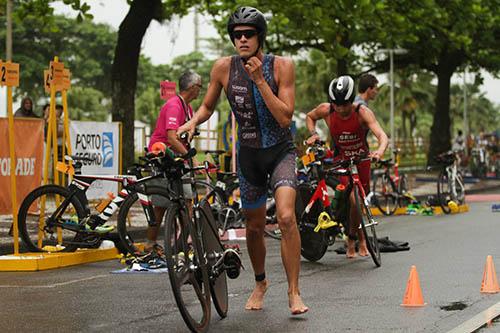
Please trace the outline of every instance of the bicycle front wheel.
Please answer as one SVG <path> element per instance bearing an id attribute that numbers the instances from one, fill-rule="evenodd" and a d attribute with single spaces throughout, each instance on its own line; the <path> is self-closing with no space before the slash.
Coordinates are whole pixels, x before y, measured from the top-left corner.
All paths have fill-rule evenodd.
<path id="1" fill-rule="evenodd" d="M 140 241 L 147 239 L 146 234 L 150 228 L 149 232 L 156 235 L 157 242 L 163 242 L 162 238 L 165 234 L 164 230 L 164 226 L 161 222 L 158 226 L 155 215 L 153 205 L 163 208 L 162 210 L 166 210 L 171 204 L 167 190 L 162 187 L 147 185 L 142 193 L 130 192 L 121 205 L 118 214 L 117 231 L 120 238 L 121 242 L 128 252 L 132 254 L 141 252 Z M 158 219 L 160 222 L 164 219 Z"/>
<path id="2" fill-rule="evenodd" d="M 315 233 L 314 228 L 317 224 L 317 219 L 322 210 L 321 204 L 317 201 L 309 212 L 309 214 L 305 214 L 304 212 L 307 205 L 314 192 L 314 189 L 310 184 L 304 183 L 299 185 L 297 189 L 296 212 L 298 227 L 301 239 L 301 255 L 310 262 L 315 262 L 321 259 L 325 254 L 327 250 L 328 244 L 325 231 L 321 230 Z"/>
<path id="3" fill-rule="evenodd" d="M 211 312 L 210 295 L 210 289 L 205 254 L 197 234 L 195 227 L 188 216 L 188 212 L 177 204 L 173 204 L 168 211 L 165 221 L 165 250 L 170 281 L 172 289 L 177 305 L 184 320 L 189 329 L 194 332 L 204 332 L 208 330 Z"/>
<path id="4" fill-rule="evenodd" d="M 28 194 L 21 204 L 18 213 L 18 221 L 19 235 L 30 252 L 74 252 L 78 246 L 74 244 L 74 240 L 78 233 L 75 231 L 58 227 L 54 223 L 63 223 L 74 229 L 79 229 L 79 224 L 86 215 L 85 210 L 83 206 L 76 196 L 69 198 L 71 194 L 69 190 L 63 187 L 56 185 L 47 185 L 37 188 Z"/>
<path id="5" fill-rule="evenodd" d="M 398 205 L 397 200 L 397 193 L 396 188 L 392 180 L 384 173 L 380 176 L 375 178 L 373 187 L 374 197 L 374 203 L 377 208 L 385 215 L 389 216 L 393 214 L 397 208 Z"/>
<path id="6" fill-rule="evenodd" d="M 376 233 L 376 223 L 372 216 L 371 211 L 366 205 L 364 198 L 362 198 L 359 190 L 357 186 L 354 186 L 354 193 L 357 210 L 360 217 L 360 226 L 363 232 L 366 242 L 368 250 L 376 266 L 379 267 L 381 266 L 381 257 L 379 245 Z"/>

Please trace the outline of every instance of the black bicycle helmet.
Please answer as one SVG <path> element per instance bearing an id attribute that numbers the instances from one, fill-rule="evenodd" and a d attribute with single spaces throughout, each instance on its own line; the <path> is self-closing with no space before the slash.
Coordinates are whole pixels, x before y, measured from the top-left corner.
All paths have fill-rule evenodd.
<path id="1" fill-rule="evenodd" d="M 354 102 L 355 95 L 354 84 L 354 80 L 349 76 L 341 76 L 331 81 L 328 91 L 329 92 L 329 96 L 334 104 L 338 105 L 342 105 Z"/>
<path id="2" fill-rule="evenodd" d="M 258 32 L 259 47 L 262 47 L 264 42 L 267 31 L 267 24 L 264 16 L 258 9 L 251 7 L 239 7 L 230 17 L 227 26 L 227 30 L 231 40 L 234 45 L 234 41 L 233 32 L 235 27 L 241 25 L 246 25 L 255 27 Z"/>

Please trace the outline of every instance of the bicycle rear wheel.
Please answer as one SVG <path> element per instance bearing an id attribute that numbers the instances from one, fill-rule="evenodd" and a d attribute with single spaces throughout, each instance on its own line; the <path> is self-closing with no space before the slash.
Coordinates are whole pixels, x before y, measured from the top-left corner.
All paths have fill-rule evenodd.
<path id="1" fill-rule="evenodd" d="M 375 178 L 373 187 L 374 197 L 374 204 L 383 214 L 388 216 L 393 215 L 398 206 L 397 197 L 396 185 L 385 173 Z"/>
<path id="2" fill-rule="evenodd" d="M 208 330 L 211 313 L 209 283 L 205 254 L 202 245 L 195 230 L 195 226 L 190 220 L 186 211 L 177 204 L 173 204 L 167 213 L 165 221 L 165 250 L 170 281 L 172 289 L 177 305 L 184 320 L 189 329 L 194 332 L 204 332 Z"/>
<path id="3" fill-rule="evenodd" d="M 452 200 L 453 200 L 451 192 L 451 188 L 447 173 L 444 169 L 443 171 L 441 171 L 438 178 L 437 189 L 437 193 L 439 204 L 445 214 L 449 214 L 451 212 L 451 208 L 448 206 L 448 202 Z"/>
<path id="4" fill-rule="evenodd" d="M 210 206 L 205 202 L 200 204 L 200 216 L 198 220 L 199 225 L 203 228 L 203 244 L 208 262 L 210 287 L 213 302 L 217 312 L 221 318 L 225 318 L 227 316 L 228 308 L 228 298 L 227 277 L 226 272 L 219 267 L 215 267 L 215 264 L 219 258 L 223 255 L 224 249 L 217 233 L 217 229 L 214 217 L 211 214 Z"/>
<path id="5" fill-rule="evenodd" d="M 462 173 L 458 170 L 455 180 L 455 184 L 456 194 L 455 198 L 457 202 L 457 203 L 461 205 L 465 203 L 465 195 L 464 182 Z"/>
<path id="6" fill-rule="evenodd" d="M 264 233 L 268 236 L 272 238 L 280 241 L 282 236 L 277 219 L 276 212 L 276 205 L 273 198 L 272 195 L 268 195 L 266 206 L 266 224 L 264 229 Z"/>
<path id="7" fill-rule="evenodd" d="M 406 196 L 405 195 L 409 190 L 409 183 L 408 176 L 404 173 L 400 175 L 400 177 L 398 185 L 399 201 L 398 203 L 400 207 L 404 207 L 408 200 Z"/>
<path id="8" fill-rule="evenodd" d="M 72 252 L 77 249 L 77 245 L 71 243 L 79 233 L 68 229 L 59 228 L 55 226 L 46 228 L 48 220 L 57 210 L 61 210 L 58 214 L 54 216 L 56 222 L 67 223 L 77 228 L 82 220 L 86 215 L 85 209 L 76 196 L 73 196 L 66 204 L 64 208 L 61 204 L 70 196 L 70 191 L 63 187 L 56 185 L 46 185 L 35 189 L 27 195 L 21 204 L 18 214 L 18 221 L 19 235 L 30 252 Z"/>
<path id="9" fill-rule="evenodd" d="M 354 185 L 354 193 L 357 210 L 360 217 L 360 226 L 363 232 L 366 242 L 368 250 L 376 266 L 379 267 L 381 266 L 381 258 L 379 245 L 376 233 L 376 223 L 372 216 L 371 211 L 366 205 L 364 200 L 361 196 L 358 187 Z"/>
<path id="10" fill-rule="evenodd" d="M 206 181 L 196 180 L 195 183 L 196 191 L 198 194 L 200 203 L 206 201 L 210 205 L 213 215 L 216 219 L 217 224 L 216 225 L 219 235 L 223 235 L 226 230 L 230 224 L 231 218 L 235 219 L 236 214 L 227 214 L 227 204 L 224 199 L 224 195 L 222 191 Z"/>

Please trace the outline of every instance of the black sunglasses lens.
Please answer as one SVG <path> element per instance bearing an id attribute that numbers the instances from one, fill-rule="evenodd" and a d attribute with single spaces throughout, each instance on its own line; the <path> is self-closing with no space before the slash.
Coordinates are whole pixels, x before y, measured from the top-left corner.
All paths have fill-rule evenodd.
<path id="1" fill-rule="evenodd" d="M 258 31 L 254 30 L 240 30 L 238 31 L 234 31 L 233 34 L 234 38 L 238 39 L 238 40 L 242 38 L 242 36 L 245 36 L 246 39 L 248 39 L 256 35 Z"/>

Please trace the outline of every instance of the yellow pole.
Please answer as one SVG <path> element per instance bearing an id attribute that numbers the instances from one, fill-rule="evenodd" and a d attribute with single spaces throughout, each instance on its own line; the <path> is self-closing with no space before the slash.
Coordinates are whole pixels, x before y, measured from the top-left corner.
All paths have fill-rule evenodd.
<path id="1" fill-rule="evenodd" d="M 49 111 L 49 116 L 46 137 L 46 141 L 44 163 L 44 167 L 43 184 L 46 185 L 48 184 L 49 162 L 51 157 L 50 152 L 52 147 L 53 125 L 53 120 L 54 114 L 52 110 L 53 99 L 52 88 L 51 89 L 51 97 Z M 43 246 L 42 242 L 44 234 L 45 219 L 44 221 L 45 213 L 45 196 L 40 201 L 40 209 L 38 234 L 37 247 L 40 248 Z M 53 75 L 50 72 L 49 75 Z"/>
<path id="2" fill-rule="evenodd" d="M 51 94 L 50 111 L 51 117 L 53 135 L 52 133 L 52 139 L 53 159 L 52 157 L 53 165 L 53 176 L 54 178 L 53 183 L 56 185 L 60 185 L 59 178 L 59 173 L 57 170 L 58 153 L 57 138 L 57 128 L 58 130 L 56 111 L 56 89 L 55 84 L 51 84 Z M 58 227 L 57 230 L 58 240 L 58 244 L 62 244 L 62 229 Z M 60 203 L 60 198 L 56 194 L 55 201 L 57 208 Z M 58 56 L 54 57 L 54 62 L 57 63 L 58 61 Z"/>
<path id="3" fill-rule="evenodd" d="M 51 92 L 50 113 L 51 117 L 50 120 L 52 124 L 52 158 L 53 164 L 52 162 L 53 170 L 53 184 L 59 185 L 59 181 L 58 172 L 56 166 L 58 160 L 57 143 L 57 125 L 56 106 L 55 93 L 56 93 L 54 85 L 52 83 L 51 88 Z"/>
<path id="4" fill-rule="evenodd" d="M 12 105 L 12 89 L 9 85 L 7 88 L 7 106 L 9 129 L 9 137 L 10 159 L 10 167 L 11 189 L 11 198 L 13 217 L 13 226 L 14 248 L 14 255 L 19 255 L 19 240 L 18 225 L 17 221 L 18 217 L 17 210 L 18 210 L 17 203 L 17 197 L 16 176 L 15 171 L 16 165 L 16 161 L 14 147 L 15 147 L 14 140 L 14 123 Z"/>
<path id="5" fill-rule="evenodd" d="M 62 98 L 64 117 L 64 127 L 63 138 L 62 142 L 63 142 L 62 153 L 62 157 L 63 159 L 66 154 L 71 156 L 72 152 L 71 143 L 69 132 L 69 115 L 67 103 L 67 92 L 66 90 L 62 90 Z M 65 178 L 65 174 L 62 175 L 63 179 L 63 184 L 66 185 L 65 181 L 64 183 Z M 67 148 L 67 153 L 66 150 L 66 146 Z"/>

